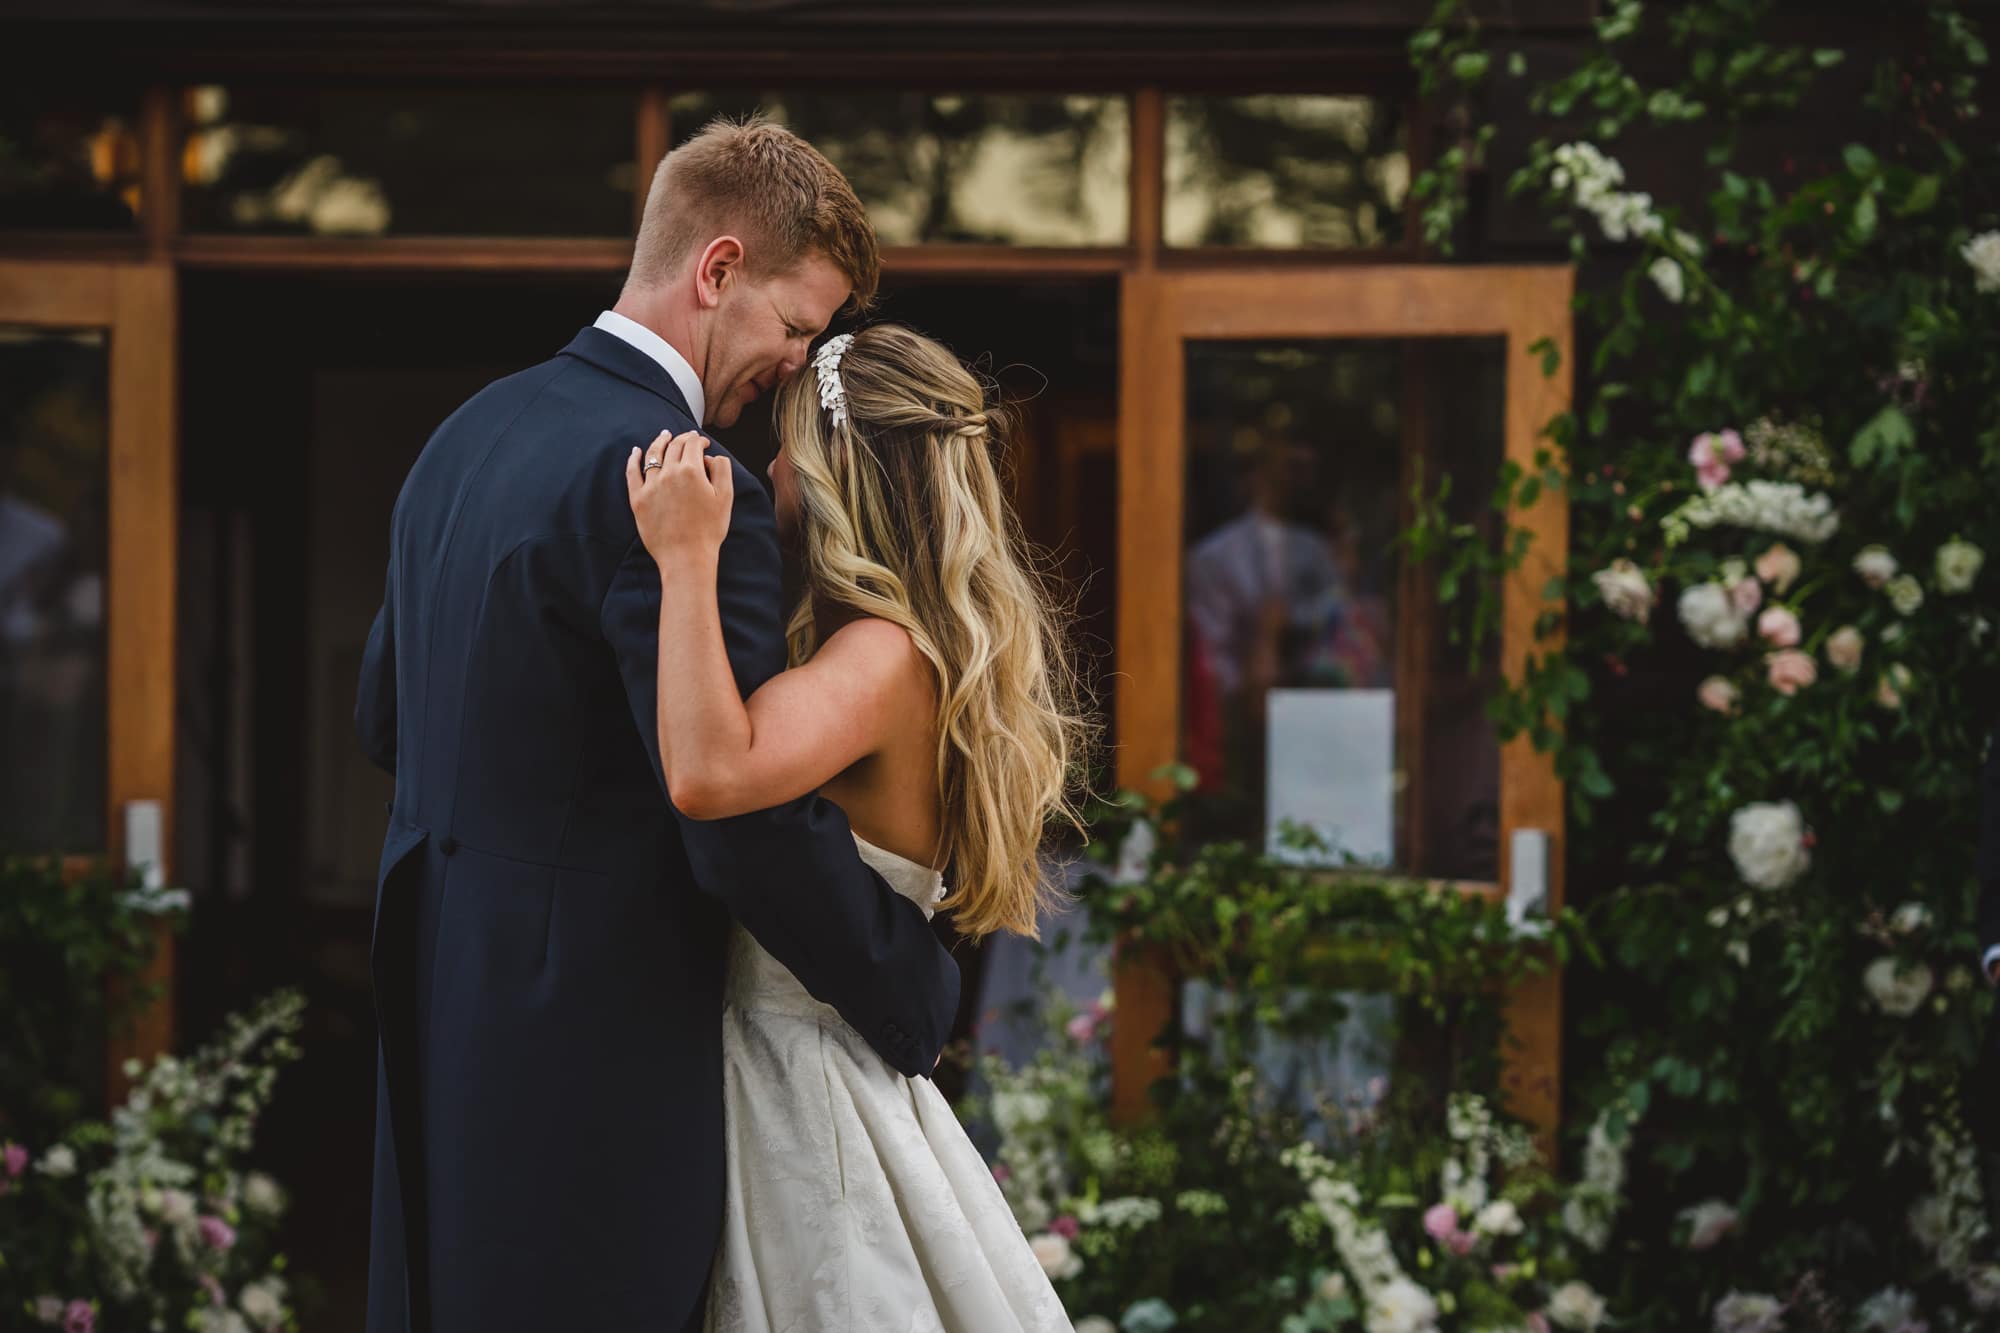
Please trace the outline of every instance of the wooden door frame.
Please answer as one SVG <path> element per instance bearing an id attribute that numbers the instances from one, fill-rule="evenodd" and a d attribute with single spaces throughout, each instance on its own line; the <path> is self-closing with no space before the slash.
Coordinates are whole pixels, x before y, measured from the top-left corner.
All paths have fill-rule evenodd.
<path id="1" fill-rule="evenodd" d="M 1551 462 L 1544 430 L 1571 402 L 1573 270 L 1568 266 L 1370 265 L 1309 270 L 1294 266 L 1216 270 L 1143 270 L 1126 274 L 1122 282 L 1119 432 L 1119 575 L 1116 659 L 1121 678 L 1115 715 L 1119 785 L 1159 793 L 1157 771 L 1179 757 L 1186 462 L 1185 345 L 1192 340 L 1483 337 L 1505 338 L 1504 456 L 1534 474 Z M 1128 1121 L 1144 1115 L 1148 1085 L 1168 1071 L 1153 1041 L 1174 1013 L 1174 979 L 1155 957 L 1121 945 L 1113 968 L 1116 997 L 1112 1042 L 1114 1115 Z M 1508 1097 L 1511 1109 L 1551 1140 L 1559 1117 L 1561 1069 L 1561 978 L 1553 969 L 1508 996 Z M 1525 558 L 1504 582 L 1500 666 L 1509 679 L 1519 679 L 1531 654 L 1555 645 L 1535 634 L 1536 619 L 1553 608 L 1544 591 L 1565 566 L 1568 543 L 1567 502 L 1546 486 L 1535 504 L 1510 516 L 1534 535 Z M 1552 759 L 1521 736 L 1501 747 L 1501 883 L 1462 889 L 1503 895 L 1509 890 L 1508 835 L 1514 829 L 1541 829 L 1549 835 L 1548 900 L 1552 912 L 1562 904 L 1564 796 Z M 1553 375 L 1529 349 L 1544 341 L 1559 358 Z"/>
<path id="2" fill-rule="evenodd" d="M 107 396 L 106 717 L 105 853 L 114 867 L 124 865 L 124 812 L 131 801 L 158 801 L 162 816 L 162 874 L 171 874 L 174 791 L 179 493 L 177 276 L 168 263 L 90 263 L 0 259 L 0 324 L 102 330 L 109 339 Z M 133 1028 L 116 1036 L 107 1055 L 113 1095 L 125 1086 L 121 1067 L 130 1056 L 145 1059 L 171 1048 L 173 1034 L 172 935 L 162 928 L 154 961 L 141 983 L 158 983 L 160 998 L 137 1016 Z"/>

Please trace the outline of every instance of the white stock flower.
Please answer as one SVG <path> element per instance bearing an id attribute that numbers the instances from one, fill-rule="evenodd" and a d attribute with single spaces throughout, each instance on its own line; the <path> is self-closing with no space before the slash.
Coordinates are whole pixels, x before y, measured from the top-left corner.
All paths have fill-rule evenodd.
<path id="1" fill-rule="evenodd" d="M 222 1307 L 210 1306 L 202 1309 L 198 1316 L 198 1333 L 251 1333 L 249 1325 L 242 1315 L 234 1310 Z"/>
<path id="2" fill-rule="evenodd" d="M 1610 1241 L 1611 1221 L 1605 1208 L 1579 1194 L 1566 1202 L 1562 1212 L 1562 1219 L 1565 1230 L 1592 1252 L 1601 1252 Z"/>
<path id="3" fill-rule="evenodd" d="M 1073 1327 L 1073 1333 L 1118 1333 L 1117 1326 L 1109 1319 L 1103 1316 L 1093 1315 L 1078 1320 Z"/>
<path id="4" fill-rule="evenodd" d="M 1582 1281 L 1570 1281 L 1552 1292 L 1547 1303 L 1546 1314 L 1550 1321 L 1559 1326 L 1588 1333 L 1598 1328 L 1605 1318 L 1606 1306 L 1602 1297 Z"/>
<path id="5" fill-rule="evenodd" d="M 1679 1218 L 1688 1224 L 1689 1234 L 1686 1243 L 1689 1249 L 1699 1251 L 1710 1249 L 1738 1225 L 1739 1215 L 1733 1207 L 1718 1199 L 1708 1199 L 1680 1211 Z"/>
<path id="6" fill-rule="evenodd" d="M 1885 1013 L 1898 1018 L 1908 1017 L 1916 1011 L 1934 988 L 1934 977 L 1930 968 L 1921 962 L 1905 965 L 1892 956 L 1883 956 L 1871 963 L 1864 972 L 1864 985 L 1873 1000 Z"/>
<path id="7" fill-rule="evenodd" d="M 1880 590 L 1899 572 L 1899 565 L 1892 553 L 1881 545 L 1870 545 L 1863 548 L 1854 558 L 1853 568 L 1867 585 Z"/>
<path id="8" fill-rule="evenodd" d="M 1700 647 L 1729 650 L 1745 641 L 1748 630 L 1747 618 L 1739 612 L 1723 586 L 1718 583 L 1701 583 L 1685 589 L 1678 599 L 1677 614 L 1690 636 Z"/>
<path id="9" fill-rule="evenodd" d="M 1694 498 L 1661 521 L 1672 539 L 1677 525 L 1706 529 L 1720 526 L 1765 531 L 1811 543 L 1823 542 L 1837 533 L 1840 521 L 1827 494 L 1807 492 L 1799 483 L 1755 480 L 1747 482 L 1730 482 Z"/>
<path id="10" fill-rule="evenodd" d="M 1771 1295 L 1759 1293 L 1741 1293 L 1732 1291 L 1719 1301 L 1713 1310 L 1713 1325 L 1716 1333 L 1778 1333 L 1783 1327 L 1784 1305 Z"/>
<path id="11" fill-rule="evenodd" d="M 1524 1228 L 1517 1206 L 1511 1201 L 1503 1199 L 1492 1202 L 1478 1212 L 1473 1223 L 1473 1229 L 1476 1233 L 1489 1236 L 1518 1235 Z"/>
<path id="12" fill-rule="evenodd" d="M 1909 616 L 1921 607 L 1924 601 L 1924 594 L 1920 583 L 1911 575 L 1905 574 L 1892 579 L 1884 589 L 1894 608 L 1900 615 Z"/>
<path id="13" fill-rule="evenodd" d="M 1974 1270 L 1965 1276 L 1968 1298 L 1974 1309 L 1983 1312 L 2000 1311 L 2000 1264 L 1988 1264 Z"/>
<path id="14" fill-rule="evenodd" d="M 1030 1242 L 1030 1248 L 1046 1275 L 1053 1280 L 1065 1280 L 1076 1276 L 1082 1270 L 1082 1261 L 1073 1252 L 1068 1239 L 1058 1233 L 1048 1232 L 1034 1236 Z"/>
<path id="15" fill-rule="evenodd" d="M 1867 1333 L 1896 1333 L 1917 1320 L 1917 1308 L 1915 1298 L 1910 1292 L 1894 1287 L 1886 1287 L 1869 1297 L 1856 1311 L 1859 1328 Z"/>
<path id="16" fill-rule="evenodd" d="M 1961 540 L 1944 543 L 1938 550 L 1935 559 L 1937 584 L 1940 592 L 1947 595 L 1959 595 L 1970 591 L 1983 566 L 1984 553 L 1977 545 Z"/>
<path id="17" fill-rule="evenodd" d="M 1796 881 L 1810 867 L 1810 854 L 1805 845 L 1805 827 L 1796 805 L 1789 801 L 1772 803 L 1751 803 L 1732 813 L 1729 852 L 1739 874 L 1746 883 L 1764 889 L 1784 889 Z"/>
<path id="18" fill-rule="evenodd" d="M 258 1326 L 268 1328 L 281 1322 L 284 1316 L 283 1298 L 285 1287 L 282 1279 L 274 1275 L 246 1285 L 239 1297 L 238 1305 L 246 1317 Z"/>
<path id="19" fill-rule="evenodd" d="M 67 1177 L 74 1174 L 77 1164 L 74 1152 L 67 1144 L 57 1144 L 50 1147 L 43 1155 L 38 1164 L 38 1170 L 49 1176 L 58 1178 Z"/>
<path id="20" fill-rule="evenodd" d="M 1372 1293 L 1368 1301 L 1365 1318 L 1368 1333 L 1429 1333 L 1436 1328 L 1438 1309 L 1432 1296 L 1408 1277 L 1398 1276 Z"/>
<path id="21" fill-rule="evenodd" d="M 1961 247 L 1960 255 L 1974 271 L 1976 290 L 1981 293 L 2000 292 L 2000 231 L 1987 231 L 1971 238 Z"/>
<path id="22" fill-rule="evenodd" d="M 1335 1271 L 1327 1274 L 1321 1279 L 1316 1288 L 1316 1295 L 1318 1299 L 1330 1302 L 1335 1302 L 1344 1299 L 1348 1293 L 1346 1279 L 1341 1273 Z"/>
<path id="23" fill-rule="evenodd" d="M 1625 619 L 1644 622 L 1656 604 L 1656 596 L 1644 573 L 1630 559 L 1617 559 L 1604 569 L 1597 571 L 1592 577 L 1603 601 L 1612 612 Z"/>
<path id="24" fill-rule="evenodd" d="M 65 1310 L 65 1303 L 61 1297 L 52 1295 L 44 1295 L 35 1300 L 34 1315 L 38 1322 L 49 1325 L 56 1325 L 62 1322 Z"/>
<path id="25" fill-rule="evenodd" d="M 1673 259 L 1662 256 L 1653 261 L 1646 271 L 1668 302 L 1676 304 L 1682 303 L 1685 297 L 1685 281 L 1681 266 Z"/>

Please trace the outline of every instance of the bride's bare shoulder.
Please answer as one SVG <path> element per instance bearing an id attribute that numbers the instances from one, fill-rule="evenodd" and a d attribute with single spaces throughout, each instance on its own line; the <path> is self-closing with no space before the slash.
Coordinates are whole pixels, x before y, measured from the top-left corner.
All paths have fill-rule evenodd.
<path id="1" fill-rule="evenodd" d="M 929 689 L 933 672 L 908 629 L 892 621 L 875 617 L 859 617 L 841 626 L 816 652 L 814 659 L 864 672 L 886 686 L 918 685 Z"/>

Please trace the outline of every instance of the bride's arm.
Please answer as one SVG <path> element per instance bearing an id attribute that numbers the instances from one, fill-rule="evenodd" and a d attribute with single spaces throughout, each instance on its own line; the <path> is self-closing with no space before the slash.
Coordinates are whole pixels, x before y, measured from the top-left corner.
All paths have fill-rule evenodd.
<path id="1" fill-rule="evenodd" d="M 746 702 L 739 696 L 726 650 L 717 598 L 717 559 L 733 500 L 733 477 L 727 457 L 706 458 L 704 438 L 691 434 L 654 442 L 645 457 L 664 458 L 664 466 L 645 470 L 638 450 L 628 464 L 628 490 L 641 535 L 659 568 L 661 584 L 657 694 L 658 740 L 670 797 L 682 814 L 699 819 L 721 818 L 777 805 L 814 790 L 881 746 L 922 672 L 922 662 L 902 628 L 876 619 L 853 622 L 830 637 L 807 663 L 770 679 Z"/>

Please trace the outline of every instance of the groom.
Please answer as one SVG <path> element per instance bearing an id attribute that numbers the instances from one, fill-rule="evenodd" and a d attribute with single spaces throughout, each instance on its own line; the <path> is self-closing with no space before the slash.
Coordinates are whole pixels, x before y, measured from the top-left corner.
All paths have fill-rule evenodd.
<path id="1" fill-rule="evenodd" d="M 844 303 L 870 300 L 879 274 L 875 238 L 847 181 L 808 144 L 776 125 L 716 123 L 663 161 L 651 186 L 628 280 L 617 304 L 552 360 L 488 386 L 444 421 L 414 464 L 393 512 L 387 593 L 366 645 L 355 718 L 367 755 L 398 778 L 380 865 L 372 960 L 381 1034 L 368 1333 L 546 1333 L 697 1329 L 722 1207 L 720 1016 L 728 926 L 732 916 L 906 1076 L 931 1071 L 955 1011 L 959 976 L 917 909 L 861 864 L 840 809 L 814 797 L 734 820 L 692 822 L 667 802 L 656 738 L 657 621 L 662 575 L 637 537 L 623 477 L 628 451 L 661 433 L 733 424 L 750 403 L 799 370 L 813 341 Z M 730 659 L 745 694 L 784 668 L 779 556 L 770 501 L 741 465 L 718 589 Z"/>

